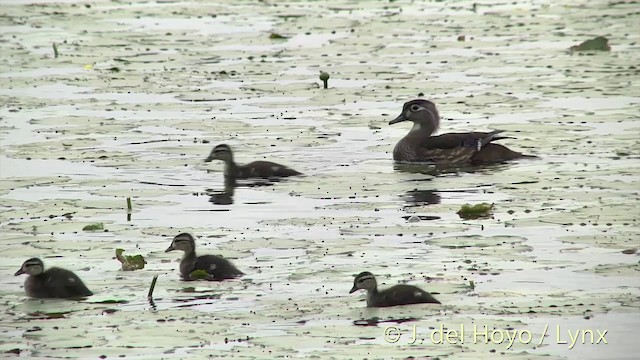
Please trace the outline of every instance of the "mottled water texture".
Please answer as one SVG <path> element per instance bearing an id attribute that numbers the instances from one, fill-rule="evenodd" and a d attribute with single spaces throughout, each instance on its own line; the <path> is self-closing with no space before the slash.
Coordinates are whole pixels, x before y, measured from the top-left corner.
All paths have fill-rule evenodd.
<path id="1" fill-rule="evenodd" d="M 76 358 L 194 359 L 212 357 L 255 359 L 278 358 L 402 358 L 479 359 L 637 358 L 636 330 L 640 325 L 639 241 L 640 65 L 638 3 L 621 1 L 310 1 L 75 1 L 31 3 L 5 0 L 0 7 L 0 186 L 1 208 L 0 357 Z M 426 166 L 393 164 L 390 151 L 410 125 L 387 126 L 407 100 L 420 96 L 435 101 L 440 109 L 443 131 L 507 130 L 506 146 L 541 158 L 481 168 L 444 171 Z M 48 265 L 73 269 L 96 295 L 84 301 L 28 300 L 21 286 L 25 278 L 12 276 L 25 259 L 38 256 Z M 200 253 L 224 254 L 248 275 L 240 279 L 221 283 L 179 281 L 177 254 L 163 252 L 180 231 L 196 234 Z M 275 183 L 247 182 L 225 187 L 221 163 L 203 163 L 213 145 L 231 144 L 240 163 L 266 158 L 301 170 L 306 176 Z M 373 271 L 383 287 L 406 281 L 432 292 L 445 305 L 366 309 L 363 293 L 348 295 L 355 273 Z M 463 204 L 494 203 L 491 219 L 462 220 L 456 213 Z M 145 269 L 124 272 L 113 254 L 117 247 L 146 258 Z M 595 36 L 608 37 L 611 52 L 570 53 L 569 48 Z M 568 331 L 606 331 L 606 343 L 570 345 Z M 464 343 L 437 345 L 429 335 L 440 328 L 465 330 Z M 483 336 L 473 338 L 473 327 L 528 334 L 512 343 L 499 331 L 487 345 Z M 146 299 L 152 276 L 159 275 L 152 305 Z M 385 329 L 403 332 L 396 343 L 384 338 Z M 84 225 L 104 223 L 105 231 L 82 231 Z M 330 72 L 329 89 L 323 90 L 319 72 Z M 414 325 L 425 341 L 410 344 Z M 126 197 L 132 197 L 131 221 L 127 221 Z"/>

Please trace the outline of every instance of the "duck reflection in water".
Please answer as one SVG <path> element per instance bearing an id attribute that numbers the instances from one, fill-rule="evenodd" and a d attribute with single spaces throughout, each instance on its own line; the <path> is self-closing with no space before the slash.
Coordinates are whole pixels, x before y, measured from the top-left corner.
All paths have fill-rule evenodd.
<path id="1" fill-rule="evenodd" d="M 233 204 L 233 198 L 235 190 L 236 185 L 235 179 L 231 179 L 225 178 L 224 185 L 224 189 L 220 191 L 221 190 L 206 189 L 205 191 L 209 198 L 209 202 L 216 205 L 229 205 Z"/>
<path id="2" fill-rule="evenodd" d="M 413 174 L 421 174 L 434 176 L 438 176 L 451 174 L 466 173 L 470 174 L 475 173 L 481 174 L 486 173 L 491 173 L 508 168 L 511 164 L 505 163 L 487 164 L 481 167 L 480 166 L 462 165 L 437 164 L 429 163 L 409 163 L 397 162 L 393 164 L 395 172 L 396 171 Z"/>
<path id="3" fill-rule="evenodd" d="M 421 190 L 415 189 L 406 192 L 402 197 L 408 204 L 408 206 L 422 206 L 426 205 L 439 204 L 441 201 L 441 197 L 437 191 L 431 190 Z"/>
<path id="4" fill-rule="evenodd" d="M 223 190 L 205 189 L 205 193 L 209 196 L 209 202 L 216 205 L 232 205 L 234 202 L 235 187 L 241 187 L 250 188 L 257 187 L 272 186 L 280 180 L 278 179 L 263 179 L 239 182 L 232 178 L 225 178 Z"/>

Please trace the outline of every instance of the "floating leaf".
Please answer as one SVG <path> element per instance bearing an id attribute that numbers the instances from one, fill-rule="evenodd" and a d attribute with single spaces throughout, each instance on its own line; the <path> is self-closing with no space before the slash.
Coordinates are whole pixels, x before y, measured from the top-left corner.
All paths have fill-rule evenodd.
<path id="1" fill-rule="evenodd" d="M 210 278 L 210 274 L 204 270 L 195 270 L 189 274 L 189 278 L 192 280 L 207 280 Z"/>
<path id="2" fill-rule="evenodd" d="M 81 230 L 86 231 L 97 231 L 104 230 L 104 224 L 102 223 L 97 223 L 93 224 L 87 225 Z"/>
<path id="3" fill-rule="evenodd" d="M 599 36 L 593 39 L 587 40 L 578 45 L 570 47 L 570 51 L 610 51 L 611 49 L 608 43 L 608 39 L 601 36 Z"/>
<path id="4" fill-rule="evenodd" d="M 122 270 L 127 271 L 131 271 L 141 269 L 143 269 L 146 263 L 142 255 L 133 255 L 135 256 L 123 255 L 125 250 L 120 248 L 115 250 L 116 257 L 122 264 Z"/>
<path id="5" fill-rule="evenodd" d="M 288 37 L 275 33 L 271 33 L 269 37 L 271 39 L 287 39 Z"/>
<path id="6" fill-rule="evenodd" d="M 490 216 L 494 205 L 486 203 L 482 203 L 474 205 L 467 204 L 463 205 L 457 213 L 462 219 L 473 219 L 486 218 Z"/>

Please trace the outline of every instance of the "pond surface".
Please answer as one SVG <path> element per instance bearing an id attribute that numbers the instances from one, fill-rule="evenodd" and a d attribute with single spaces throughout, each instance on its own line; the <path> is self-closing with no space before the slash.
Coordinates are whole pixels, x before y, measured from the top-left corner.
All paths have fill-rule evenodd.
<path id="1" fill-rule="evenodd" d="M 337 1 L 319 2 L 99 1 L 40 2 L 4 1 L 0 9 L 0 198 L 0 248 L 3 252 L 0 313 L 0 357 L 177 359 L 182 358 L 399 358 L 636 359 L 640 312 L 639 249 L 640 59 L 637 3 L 580 1 L 478 2 Z M 386 125 L 399 114 L 403 102 L 421 96 L 435 101 L 442 117 L 442 132 L 506 130 L 505 146 L 540 157 L 490 167 L 442 172 L 427 166 L 393 164 L 392 146 L 408 131 L 408 124 Z M 11 276 L 27 258 L 38 256 L 48 265 L 74 270 L 96 295 L 84 301 L 26 299 L 22 285 L 25 278 Z M 221 283 L 179 281 L 177 254 L 163 252 L 180 231 L 196 234 L 199 253 L 224 254 L 248 275 Z M 211 148 L 222 142 L 233 147 L 238 163 L 266 158 L 293 167 L 307 176 L 276 183 L 244 182 L 235 187 L 224 186 L 221 163 L 203 163 Z M 354 274 L 373 271 L 382 287 L 407 282 L 431 291 L 444 305 L 366 309 L 363 293 L 349 294 Z M 492 218 L 463 221 L 456 213 L 463 204 L 494 203 Z M 611 52 L 571 53 L 566 49 L 598 35 L 610 39 Z M 146 257 L 145 269 L 125 272 L 115 258 L 115 248 Z M 465 331 L 444 344 L 436 341 L 440 329 Z M 159 275 L 152 304 L 146 300 L 152 276 Z M 322 89 L 319 71 L 330 72 L 329 89 Z M 84 225 L 104 223 L 106 231 L 82 231 Z M 131 219 L 127 219 L 127 196 L 133 200 Z M 421 341 L 412 342 L 414 328 Z"/>

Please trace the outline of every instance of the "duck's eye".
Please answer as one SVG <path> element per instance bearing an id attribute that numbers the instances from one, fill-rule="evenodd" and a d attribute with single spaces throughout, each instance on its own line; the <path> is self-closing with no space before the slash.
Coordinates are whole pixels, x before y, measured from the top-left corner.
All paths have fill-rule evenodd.
<path id="1" fill-rule="evenodd" d="M 422 108 L 418 105 L 412 105 L 410 108 L 410 109 L 412 112 L 416 112 L 420 110 Z"/>

